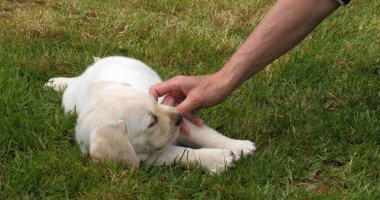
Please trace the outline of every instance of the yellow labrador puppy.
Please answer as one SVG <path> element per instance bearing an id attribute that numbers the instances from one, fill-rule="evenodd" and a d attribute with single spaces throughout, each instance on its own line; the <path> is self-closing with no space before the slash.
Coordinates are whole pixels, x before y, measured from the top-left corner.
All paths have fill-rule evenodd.
<path id="1" fill-rule="evenodd" d="M 222 135 L 206 125 L 199 127 L 185 120 L 190 129 L 190 135 L 180 134 L 179 128 L 182 118 L 177 112 L 175 108 L 157 103 L 148 93 L 149 87 L 160 82 L 160 77 L 150 68 L 140 61 L 125 57 L 115 56 L 101 59 L 97 58 L 95 63 L 91 66 L 80 76 L 71 78 L 58 77 L 50 79 L 46 85 L 58 91 L 63 91 L 63 106 L 66 113 L 76 111 L 78 115 L 76 127 L 76 139 L 83 153 L 89 153 L 92 159 L 99 162 L 106 160 L 120 161 L 137 169 L 142 162 L 158 165 L 171 164 L 177 161 L 184 164 L 193 164 L 198 162 L 206 170 L 213 173 L 221 172 L 232 165 L 243 155 L 251 154 L 256 149 L 253 142 L 245 140 L 235 140 Z M 189 147 L 177 146 L 183 144 Z"/>

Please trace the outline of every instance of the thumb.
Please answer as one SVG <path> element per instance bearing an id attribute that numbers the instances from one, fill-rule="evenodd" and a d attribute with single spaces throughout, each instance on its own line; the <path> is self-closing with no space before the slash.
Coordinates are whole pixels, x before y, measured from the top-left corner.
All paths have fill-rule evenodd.
<path id="1" fill-rule="evenodd" d="M 149 95 L 150 95 L 157 101 L 159 97 L 163 96 L 168 93 L 170 89 L 169 85 L 165 82 L 161 82 L 161 83 L 156 84 L 150 87 L 149 90 Z"/>
<path id="2" fill-rule="evenodd" d="M 149 88 L 149 95 L 151 95 L 155 100 L 156 102 L 158 100 L 159 96 L 158 92 L 156 90 L 156 86 L 158 85 L 153 85 L 153 86 Z"/>

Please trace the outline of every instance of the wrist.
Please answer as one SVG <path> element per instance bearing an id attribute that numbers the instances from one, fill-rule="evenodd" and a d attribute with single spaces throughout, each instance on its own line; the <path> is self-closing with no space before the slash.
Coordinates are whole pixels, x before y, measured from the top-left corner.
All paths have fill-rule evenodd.
<path id="1" fill-rule="evenodd" d="M 260 59 L 256 59 L 255 53 L 240 53 L 238 50 L 232 57 L 216 74 L 223 80 L 225 84 L 226 84 L 233 89 L 232 90 L 236 88 L 245 81 L 257 73 L 262 68 L 262 64 L 260 61 Z"/>
<path id="2" fill-rule="evenodd" d="M 240 85 L 241 81 L 239 79 L 239 75 L 233 70 L 226 70 L 224 68 L 213 74 L 214 78 L 218 81 L 221 88 L 229 94 L 230 93 L 236 88 Z"/>

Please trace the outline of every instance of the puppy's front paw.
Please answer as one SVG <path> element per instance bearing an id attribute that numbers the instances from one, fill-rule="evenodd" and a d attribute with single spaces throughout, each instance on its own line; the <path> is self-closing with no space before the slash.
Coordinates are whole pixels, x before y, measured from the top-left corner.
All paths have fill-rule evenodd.
<path id="1" fill-rule="evenodd" d="M 206 169 L 211 173 L 216 174 L 224 171 L 228 168 L 234 166 L 235 155 L 234 154 L 231 150 L 225 149 L 200 149 L 201 152 L 200 157 L 201 166 Z"/>
<path id="2" fill-rule="evenodd" d="M 254 143 L 248 140 L 235 140 L 235 141 L 231 143 L 229 149 L 232 150 L 235 156 L 235 161 L 239 160 L 241 156 L 246 156 L 252 154 L 256 149 L 256 147 Z"/>

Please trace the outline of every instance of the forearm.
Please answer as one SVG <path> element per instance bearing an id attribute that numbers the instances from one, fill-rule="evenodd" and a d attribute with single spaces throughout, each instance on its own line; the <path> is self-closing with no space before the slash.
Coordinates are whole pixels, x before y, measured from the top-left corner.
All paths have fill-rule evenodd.
<path id="1" fill-rule="evenodd" d="M 258 25 L 247 39 L 236 52 L 220 71 L 215 74 L 224 78 L 231 91 L 243 82 L 251 77 L 290 49 L 297 45 L 303 39 L 326 17 L 337 8 L 339 7 L 339 3 L 335 0 L 278 0 L 275 4 Z"/>

